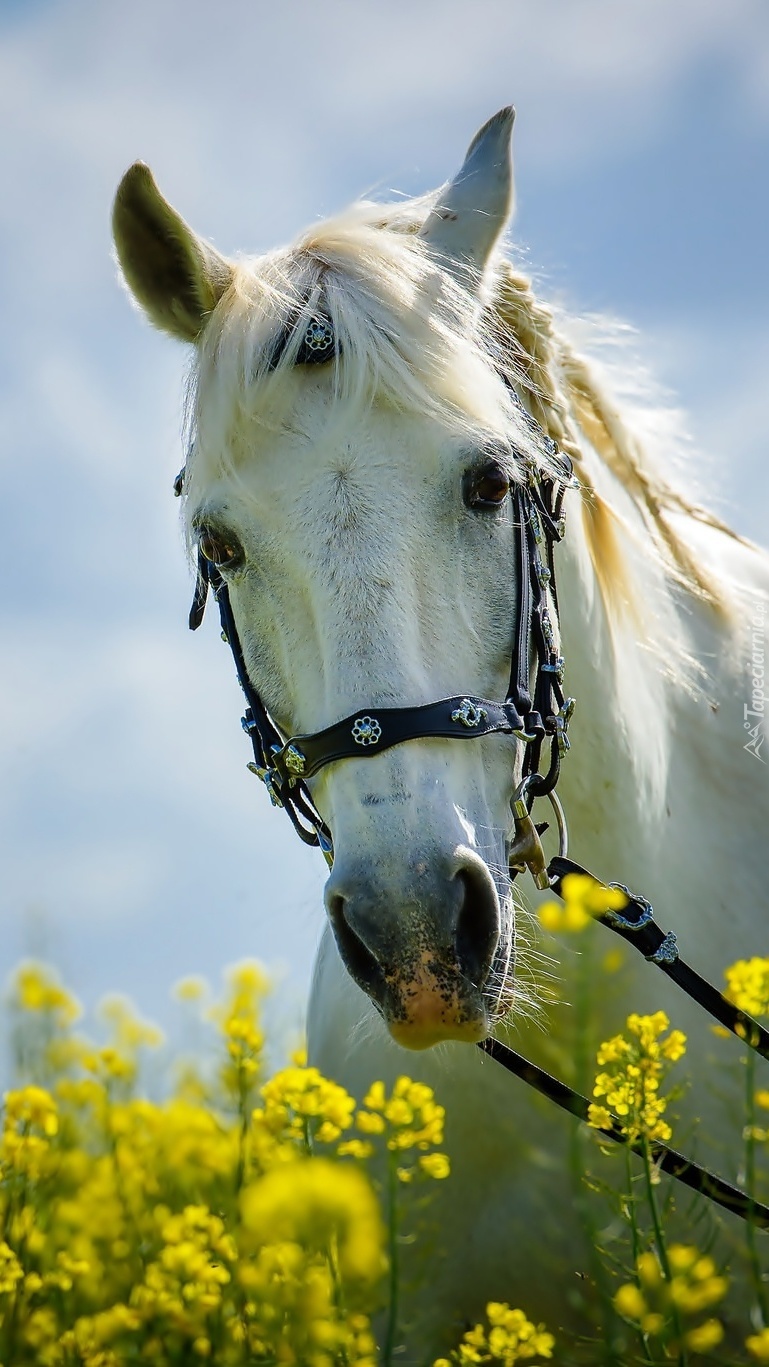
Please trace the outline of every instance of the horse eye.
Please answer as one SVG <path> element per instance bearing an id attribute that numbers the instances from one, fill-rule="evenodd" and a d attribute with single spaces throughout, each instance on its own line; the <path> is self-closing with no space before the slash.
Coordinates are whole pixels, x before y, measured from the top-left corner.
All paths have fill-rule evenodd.
<path id="1" fill-rule="evenodd" d="M 497 507 L 503 503 L 510 490 L 510 479 L 498 463 L 492 462 L 480 469 L 466 474 L 463 489 L 464 501 L 468 507 L 481 509 Z"/>
<path id="2" fill-rule="evenodd" d="M 200 533 L 198 540 L 199 549 L 204 558 L 219 569 L 233 569 L 242 561 L 243 556 L 241 547 L 235 539 L 213 531 L 204 527 Z"/>

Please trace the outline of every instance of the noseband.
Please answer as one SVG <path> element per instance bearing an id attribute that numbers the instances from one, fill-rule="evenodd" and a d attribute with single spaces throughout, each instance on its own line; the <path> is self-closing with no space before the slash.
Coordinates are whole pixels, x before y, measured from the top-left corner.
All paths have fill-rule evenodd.
<path id="1" fill-rule="evenodd" d="M 430 738 L 473 739 L 498 733 L 511 735 L 524 744 L 522 778 L 512 801 L 515 835 L 510 851 L 511 875 L 528 865 L 540 887 L 548 887 L 539 837 L 529 815 L 534 797 L 551 796 L 559 819 L 559 830 L 565 832 L 562 813 L 554 793 L 562 757 L 570 747 L 567 731 L 576 700 L 565 696 L 563 686 L 564 659 L 558 652 L 556 634 L 558 609 L 553 551 L 564 533 L 563 502 L 567 488 L 577 486 L 570 461 L 526 413 L 526 419 L 545 448 L 553 473 L 544 474 L 528 463 L 525 481 L 512 490 L 518 580 L 509 684 L 503 703 L 464 693 L 416 707 L 364 707 L 322 731 L 283 738 L 248 674 L 225 580 L 215 564 L 198 549 L 197 582 L 188 624 L 193 631 L 202 623 L 209 587 L 219 606 L 223 639 L 229 644 L 247 705 L 241 723 L 252 743 L 254 758 L 247 767 L 263 781 L 273 804 L 285 810 L 302 841 L 320 848 L 330 867 L 333 862 L 333 836 L 313 802 L 306 782 L 331 762 L 374 756 L 408 740 Z M 550 749 L 547 772 L 538 772 L 543 746 L 549 739 Z M 183 493 L 184 469 L 174 483 L 176 495 Z M 548 602 L 548 590 L 555 616 L 555 625 Z M 561 853 L 565 855 L 565 834 L 561 840 Z"/>

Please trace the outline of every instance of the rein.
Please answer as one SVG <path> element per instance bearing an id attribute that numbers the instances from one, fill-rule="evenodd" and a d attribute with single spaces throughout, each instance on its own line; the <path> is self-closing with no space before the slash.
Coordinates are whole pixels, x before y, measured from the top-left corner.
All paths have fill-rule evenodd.
<path id="1" fill-rule="evenodd" d="M 415 707 L 364 708 L 319 732 L 283 738 L 248 674 L 225 579 L 198 547 L 197 580 L 188 624 L 193 631 L 201 625 L 210 589 L 218 603 L 223 641 L 229 645 L 246 704 L 242 725 L 252 745 L 254 758 L 247 766 L 264 784 L 273 804 L 285 811 L 303 842 L 319 847 L 330 868 L 334 858 L 332 833 L 314 804 L 306 782 L 327 765 L 342 759 L 372 756 L 410 739 L 439 737 L 468 740 L 497 733 L 513 735 L 525 745 L 521 778 L 511 802 L 515 830 L 508 850 L 511 880 L 527 867 L 537 886 L 563 898 L 563 878 L 588 872 L 567 857 L 567 825 L 555 791 L 562 758 L 570 748 L 568 728 L 576 701 L 563 692 L 564 658 L 559 655 L 550 604 L 559 623 L 553 547 L 564 537 L 563 501 L 568 487 L 578 487 L 570 460 L 521 407 L 522 414 L 543 445 L 555 474 L 544 474 L 530 463 L 525 483 L 515 485 L 512 493 L 518 586 L 510 674 L 506 697 L 502 703 L 471 695 L 459 695 Z M 595 917 L 660 968 L 700 1006 L 762 1057 L 769 1059 L 769 1033 L 680 959 L 675 935 L 660 930 L 648 901 L 615 883 L 627 895 L 627 904 L 621 912 L 608 909 Z M 651 1157 L 661 1169 L 724 1208 L 764 1229 L 769 1229 L 769 1208 L 663 1143 L 628 1139 L 617 1117 L 596 1131 L 643 1154 L 645 1142 Z M 560 1107 L 586 1122 L 590 1102 L 581 1095 L 491 1036 L 477 1046 Z M 328 322 L 315 319 L 308 327 L 296 360 L 305 363 L 325 361 L 338 352 Z M 534 799 L 547 796 L 558 821 L 559 853 L 547 865 L 540 840 L 547 823 L 534 824 L 530 813 Z M 547 770 L 543 776 L 538 769 L 546 741 L 550 744 Z M 173 482 L 176 496 L 184 493 L 185 467 Z"/>

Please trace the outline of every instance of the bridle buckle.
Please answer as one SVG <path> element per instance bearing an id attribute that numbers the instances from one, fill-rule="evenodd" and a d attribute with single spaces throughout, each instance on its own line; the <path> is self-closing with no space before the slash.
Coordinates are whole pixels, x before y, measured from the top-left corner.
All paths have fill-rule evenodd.
<path id="1" fill-rule="evenodd" d="M 255 762 L 248 762 L 246 766 L 248 770 L 256 776 L 264 783 L 273 806 L 283 808 L 284 804 L 281 798 L 277 780 L 277 770 L 259 767 Z"/>
<path id="2" fill-rule="evenodd" d="M 514 822 L 514 837 L 509 850 L 508 859 L 509 865 L 520 871 L 528 868 L 538 889 L 544 890 L 549 887 L 545 856 L 540 837 L 527 806 L 526 795 L 529 780 L 525 779 L 518 786 L 511 802 L 511 806 Z"/>
<path id="3" fill-rule="evenodd" d="M 564 702 L 559 712 L 554 719 L 558 750 L 561 757 L 570 749 L 571 745 L 568 735 L 568 729 L 576 704 L 576 699 L 572 697 L 567 697 Z"/>

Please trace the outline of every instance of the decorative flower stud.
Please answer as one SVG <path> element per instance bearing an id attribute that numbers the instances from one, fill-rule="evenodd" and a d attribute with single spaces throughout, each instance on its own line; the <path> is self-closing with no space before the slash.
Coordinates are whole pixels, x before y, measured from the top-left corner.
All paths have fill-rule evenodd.
<path id="1" fill-rule="evenodd" d="M 371 746 L 377 744 L 382 734 L 381 727 L 376 718 L 367 715 L 356 718 L 352 728 L 352 737 L 357 744 L 364 746 Z"/>
<path id="2" fill-rule="evenodd" d="M 334 346 L 334 333 L 332 327 L 326 320 L 317 318 L 309 323 L 303 338 L 303 344 L 307 351 L 313 353 L 326 352 Z"/>
<path id="3" fill-rule="evenodd" d="M 473 703 L 470 699 L 464 697 L 459 708 L 452 712 L 450 720 L 460 723 L 470 729 L 480 726 L 487 718 L 487 710 Z"/>

